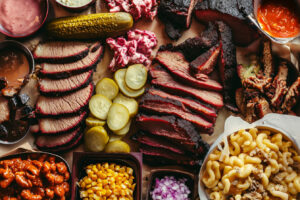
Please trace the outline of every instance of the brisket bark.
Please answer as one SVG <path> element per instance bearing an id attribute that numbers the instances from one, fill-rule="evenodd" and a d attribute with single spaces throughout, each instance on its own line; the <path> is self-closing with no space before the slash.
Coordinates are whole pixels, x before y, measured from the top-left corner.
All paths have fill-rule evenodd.
<path id="1" fill-rule="evenodd" d="M 158 66 L 151 66 L 150 70 L 150 74 L 153 79 L 152 78 L 151 84 L 155 85 L 159 87 L 164 90 L 168 90 L 177 94 L 180 93 L 186 95 L 192 96 L 199 100 L 208 104 L 218 109 L 219 109 L 224 106 L 223 105 L 223 98 L 221 94 L 213 91 L 210 91 L 198 89 L 188 86 L 187 86 L 175 81 L 167 72 L 161 69 L 160 70 Z"/>
<path id="2" fill-rule="evenodd" d="M 261 61 L 264 67 L 264 76 L 267 78 L 272 78 L 274 74 L 274 63 L 272 54 L 271 43 L 269 40 L 264 40 L 262 44 L 262 54 Z"/>
<path id="3" fill-rule="evenodd" d="M 92 46 L 88 55 L 82 59 L 71 63 L 56 64 L 50 63 L 45 63 L 41 64 L 40 76 L 44 76 L 53 79 L 67 78 L 75 74 L 80 74 L 80 73 L 88 71 L 95 68 L 97 64 L 100 60 L 100 58 L 103 52 L 103 46 L 100 45 L 100 43 L 97 43 Z"/>
<path id="4" fill-rule="evenodd" d="M 8 121 L 10 118 L 10 114 L 9 101 L 5 98 L 0 96 L 0 124 L 4 122 L 4 121 Z"/>
<path id="5" fill-rule="evenodd" d="M 161 0 L 158 9 L 158 17 L 166 24 L 165 30 L 167 34 L 170 38 L 174 40 L 178 39 L 181 35 L 181 32 L 186 29 L 190 27 L 191 21 L 191 16 L 194 8 L 197 1 L 195 0 Z"/>
<path id="6" fill-rule="evenodd" d="M 48 97 L 40 96 L 37 102 L 36 107 L 36 112 L 41 115 L 51 117 L 73 115 L 81 111 L 86 107 L 93 93 L 93 88 L 94 90 L 93 84 L 89 84 L 88 86 L 82 89 L 68 95 L 60 97 Z"/>
<path id="7" fill-rule="evenodd" d="M 258 35 L 254 28 L 250 26 L 242 12 L 238 9 L 241 8 L 242 10 L 244 6 L 248 8 L 243 10 L 247 12 L 253 10 L 253 4 L 242 0 L 201 0 L 196 6 L 195 10 L 196 18 L 200 21 L 206 23 L 209 21 L 216 21 L 221 20 L 230 26 L 233 30 L 234 41 L 236 45 L 243 46 L 247 46 L 256 39 L 258 38 Z"/>
<path id="8" fill-rule="evenodd" d="M 219 62 L 219 69 L 220 77 L 223 83 L 224 89 L 224 99 L 225 105 L 230 111 L 234 112 L 238 112 L 238 109 L 235 102 L 235 93 L 236 89 L 240 87 L 240 81 L 237 72 L 236 49 L 235 45 L 232 42 L 232 35 L 230 27 L 228 26 L 224 23 L 220 21 L 219 20 L 216 24 L 218 28 L 220 36 L 221 44 L 221 50 Z"/>
<path id="9" fill-rule="evenodd" d="M 33 54 L 34 57 L 37 62 L 41 62 L 60 63 L 65 63 L 74 62 L 83 58 L 87 56 L 89 51 L 89 47 L 90 45 L 89 43 L 79 42 L 58 42 L 54 41 L 56 42 L 48 42 L 41 44 L 38 45 Z"/>
<path id="10" fill-rule="evenodd" d="M 290 112 L 292 109 L 297 103 L 299 99 L 300 93 L 300 77 L 297 78 L 297 79 L 291 86 L 287 92 L 287 93 L 284 99 L 283 103 L 281 107 L 286 113 Z"/>
<path id="11" fill-rule="evenodd" d="M 183 106 L 180 102 L 173 100 L 162 98 L 158 96 L 149 94 L 145 94 L 142 98 L 140 104 L 140 108 L 145 111 L 152 112 L 160 114 L 174 115 L 186 120 L 194 124 L 201 130 L 211 134 L 213 131 L 213 124 L 207 121 L 201 117 L 197 115 L 192 113 Z"/>
<path id="12" fill-rule="evenodd" d="M 217 114 L 215 110 L 200 103 L 195 100 L 190 99 L 177 96 L 170 94 L 154 88 L 150 88 L 148 91 L 149 94 L 160 96 L 160 97 L 169 99 L 181 102 L 183 105 L 192 110 L 196 112 L 208 120 L 212 122 L 213 122 L 216 120 Z"/>
<path id="13" fill-rule="evenodd" d="M 202 76 L 202 74 L 206 74 L 207 75 L 211 73 L 214 69 L 217 63 L 219 57 L 220 51 L 220 45 L 218 44 L 212 47 L 206 52 L 197 57 L 197 58 L 190 63 L 190 68 L 196 78 Z"/>
<path id="14" fill-rule="evenodd" d="M 183 42 L 176 46 L 174 46 L 171 44 L 169 44 L 165 46 L 161 46 L 160 49 L 161 50 L 180 51 L 184 54 L 185 58 L 189 61 L 191 61 L 195 59 L 202 53 L 203 53 L 213 46 L 217 44 L 219 41 L 218 31 L 216 25 L 213 23 L 209 23 L 207 27 L 201 34 L 199 37 L 189 38 Z"/>
<path id="15" fill-rule="evenodd" d="M 157 53 L 156 60 L 159 62 L 164 66 L 173 74 L 182 81 L 186 82 L 189 85 L 199 88 L 217 91 L 221 91 L 223 86 L 216 81 L 208 78 L 209 79 L 203 80 L 199 80 L 191 76 L 189 72 L 189 64 L 185 59 L 183 54 L 179 52 L 167 51 L 160 51 Z"/>
<path id="16" fill-rule="evenodd" d="M 54 79 L 44 78 L 40 79 L 39 84 L 39 89 L 41 94 L 45 96 L 62 96 L 79 90 L 85 87 L 92 81 L 92 77 L 93 71 L 91 70 L 81 74 L 75 75 L 68 78 L 53 80 Z"/>
<path id="17" fill-rule="evenodd" d="M 81 126 L 85 119 L 87 115 L 87 112 L 84 112 L 77 116 L 53 119 L 49 118 L 43 118 L 39 119 L 39 133 L 41 134 L 58 135 L 62 134 L 69 133 L 75 130 L 80 126 Z"/>

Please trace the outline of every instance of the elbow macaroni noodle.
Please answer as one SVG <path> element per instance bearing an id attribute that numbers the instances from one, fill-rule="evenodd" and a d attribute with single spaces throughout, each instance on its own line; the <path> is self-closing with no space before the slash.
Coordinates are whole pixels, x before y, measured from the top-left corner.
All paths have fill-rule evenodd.
<path id="1" fill-rule="evenodd" d="M 223 150 L 217 148 L 209 155 L 202 179 L 211 200 L 237 200 L 250 199 L 275 200 L 279 199 L 284 200 L 296 200 L 300 193 L 300 174 L 299 169 L 300 163 L 300 156 L 294 148 L 291 141 L 285 139 L 281 133 L 274 132 L 267 130 L 261 130 L 256 128 L 252 128 L 248 130 L 240 130 L 228 137 L 228 142 L 224 140 Z M 224 152 L 227 148 L 228 153 L 224 155 Z"/>

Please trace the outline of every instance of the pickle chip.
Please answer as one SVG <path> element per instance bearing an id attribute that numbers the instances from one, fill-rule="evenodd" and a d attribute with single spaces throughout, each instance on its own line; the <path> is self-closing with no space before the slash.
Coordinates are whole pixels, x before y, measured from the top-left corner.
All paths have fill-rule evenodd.
<path id="1" fill-rule="evenodd" d="M 130 153 L 130 146 L 125 142 L 120 140 L 116 140 L 111 142 L 110 142 L 106 145 L 105 150 L 106 153 Z"/>
<path id="2" fill-rule="evenodd" d="M 86 124 L 88 127 L 99 126 L 104 126 L 106 123 L 106 121 L 100 120 L 96 118 L 92 117 L 88 117 L 86 120 Z"/>
<path id="3" fill-rule="evenodd" d="M 131 119 L 126 125 L 125 127 L 119 130 L 114 132 L 116 135 L 120 136 L 124 136 L 125 135 L 129 132 L 131 123 Z"/>
<path id="4" fill-rule="evenodd" d="M 114 98 L 113 103 L 118 103 L 123 105 L 128 109 L 130 116 L 131 117 L 135 116 L 137 114 L 138 110 L 138 104 L 136 100 L 132 98 L 128 97 L 125 96 L 120 93 L 119 93 L 115 99 Z"/>
<path id="5" fill-rule="evenodd" d="M 109 137 L 104 127 L 100 126 L 96 126 L 91 128 L 85 133 L 84 138 L 84 142 L 86 150 L 94 152 L 99 152 L 103 150 L 104 150 L 105 147 L 109 140 Z"/>
<path id="6" fill-rule="evenodd" d="M 118 131 L 125 127 L 129 121 L 130 118 L 128 109 L 123 105 L 122 104 L 114 103 L 113 103 L 110 108 L 108 113 L 107 120 L 107 124 L 108 126 L 113 132 Z"/>
<path id="7" fill-rule="evenodd" d="M 145 87 L 142 88 L 138 90 L 133 90 L 127 87 L 125 82 L 125 78 L 126 70 L 128 69 L 119 69 L 119 70 L 115 72 L 114 77 L 115 80 L 119 87 L 119 88 L 123 94 L 129 97 L 137 97 L 143 94 L 145 90 Z"/>
<path id="8" fill-rule="evenodd" d="M 128 87 L 133 90 L 138 90 L 142 88 L 146 83 L 147 79 L 147 70 L 145 66 L 141 64 L 137 64 L 129 66 L 126 72 L 125 77 L 125 82 Z"/>
<path id="9" fill-rule="evenodd" d="M 119 88 L 115 81 L 109 78 L 102 78 L 96 85 L 96 92 L 97 94 L 101 94 L 105 96 L 109 99 L 111 100 L 115 98 L 118 94 L 119 92 Z"/>
<path id="10" fill-rule="evenodd" d="M 95 94 L 90 100 L 89 104 L 89 108 L 93 116 L 97 118 L 102 120 L 106 120 L 107 118 L 108 113 L 110 108 L 112 104 L 111 100 L 106 97 L 105 96 L 100 94 Z"/>

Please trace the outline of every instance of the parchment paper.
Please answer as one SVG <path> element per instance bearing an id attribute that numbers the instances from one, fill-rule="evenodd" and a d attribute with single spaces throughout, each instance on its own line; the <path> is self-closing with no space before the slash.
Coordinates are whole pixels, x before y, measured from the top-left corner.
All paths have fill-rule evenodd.
<path id="1" fill-rule="evenodd" d="M 158 44 L 153 53 L 153 57 L 161 44 L 162 45 L 173 42 L 167 37 L 164 31 L 164 25 L 156 17 L 153 21 L 147 20 L 140 20 L 134 24 L 134 28 L 149 30 L 155 32 L 158 40 Z M 83 12 L 81 13 L 71 13 L 56 4 L 54 0 L 51 0 L 51 9 L 49 14 L 49 18 L 83 14 L 108 11 L 107 10 L 104 0 L 97 0 L 95 4 Z M 107 69 L 112 57 L 112 53 L 106 45 L 104 57 L 98 65 L 95 73 L 93 79 L 95 83 L 100 79 L 104 77 L 112 77 L 112 74 Z M 300 56 L 295 52 L 300 52 L 300 44 L 299 40 L 295 43 L 284 47 L 273 44 L 275 52 L 281 56 L 290 60 L 298 66 L 296 62 L 296 56 Z M 232 114 L 223 108 L 219 113 L 216 123 L 213 136 L 203 135 L 204 140 L 211 144 L 215 141 L 218 136 L 223 132 L 224 128 L 225 119 Z M 203 31 L 205 27 L 193 19 L 192 25 L 190 29 L 184 32 L 183 36 L 177 41 L 172 43 L 177 44 L 182 42 L 188 38 L 199 35 Z M 10 145 L 0 145 L 0 155 L 8 152 L 26 143 L 27 149 L 33 149 L 35 148 L 33 144 L 34 140 L 32 134 L 28 134 L 24 140 L 17 144 L 9 146 Z M 31 37 L 21 41 L 32 50 L 37 45 L 42 38 L 43 40 L 42 33 L 38 33 Z M 242 56 L 250 52 L 257 52 L 257 42 L 247 48 L 238 48 L 237 53 L 238 59 L 238 63 L 243 63 Z M 148 183 L 147 179 L 151 169 L 157 169 L 155 168 L 144 165 L 143 170 L 143 193 L 145 196 Z M 137 130 L 133 125 L 131 133 L 128 134 L 124 140 L 130 144 L 132 151 L 137 151 L 137 145 L 130 140 L 130 136 Z M 71 167 L 72 163 L 72 152 L 75 151 L 83 151 L 83 147 L 81 146 L 72 151 L 63 155 Z M 165 168 L 181 168 L 176 166 L 166 166 Z M 0 41 L 4 39 L 4 36 L 0 34 Z M 293 54 L 290 53 L 292 50 Z M 145 199 L 144 195 L 143 199 Z"/>

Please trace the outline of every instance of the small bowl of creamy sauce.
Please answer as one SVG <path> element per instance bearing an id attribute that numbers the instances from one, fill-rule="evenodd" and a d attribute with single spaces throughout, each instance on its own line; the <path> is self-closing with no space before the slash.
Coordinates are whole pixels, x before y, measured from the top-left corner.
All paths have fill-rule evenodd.
<path id="1" fill-rule="evenodd" d="M 67 9 L 71 11 L 81 11 L 85 9 L 89 6 L 95 2 L 95 0 L 56 0 L 57 4 L 58 4 Z"/>
<path id="2" fill-rule="evenodd" d="M 16 38 L 25 37 L 30 35 L 37 31 L 44 23 L 48 14 L 49 5 L 48 0 L 0 0 L 0 32 L 10 37 Z"/>

